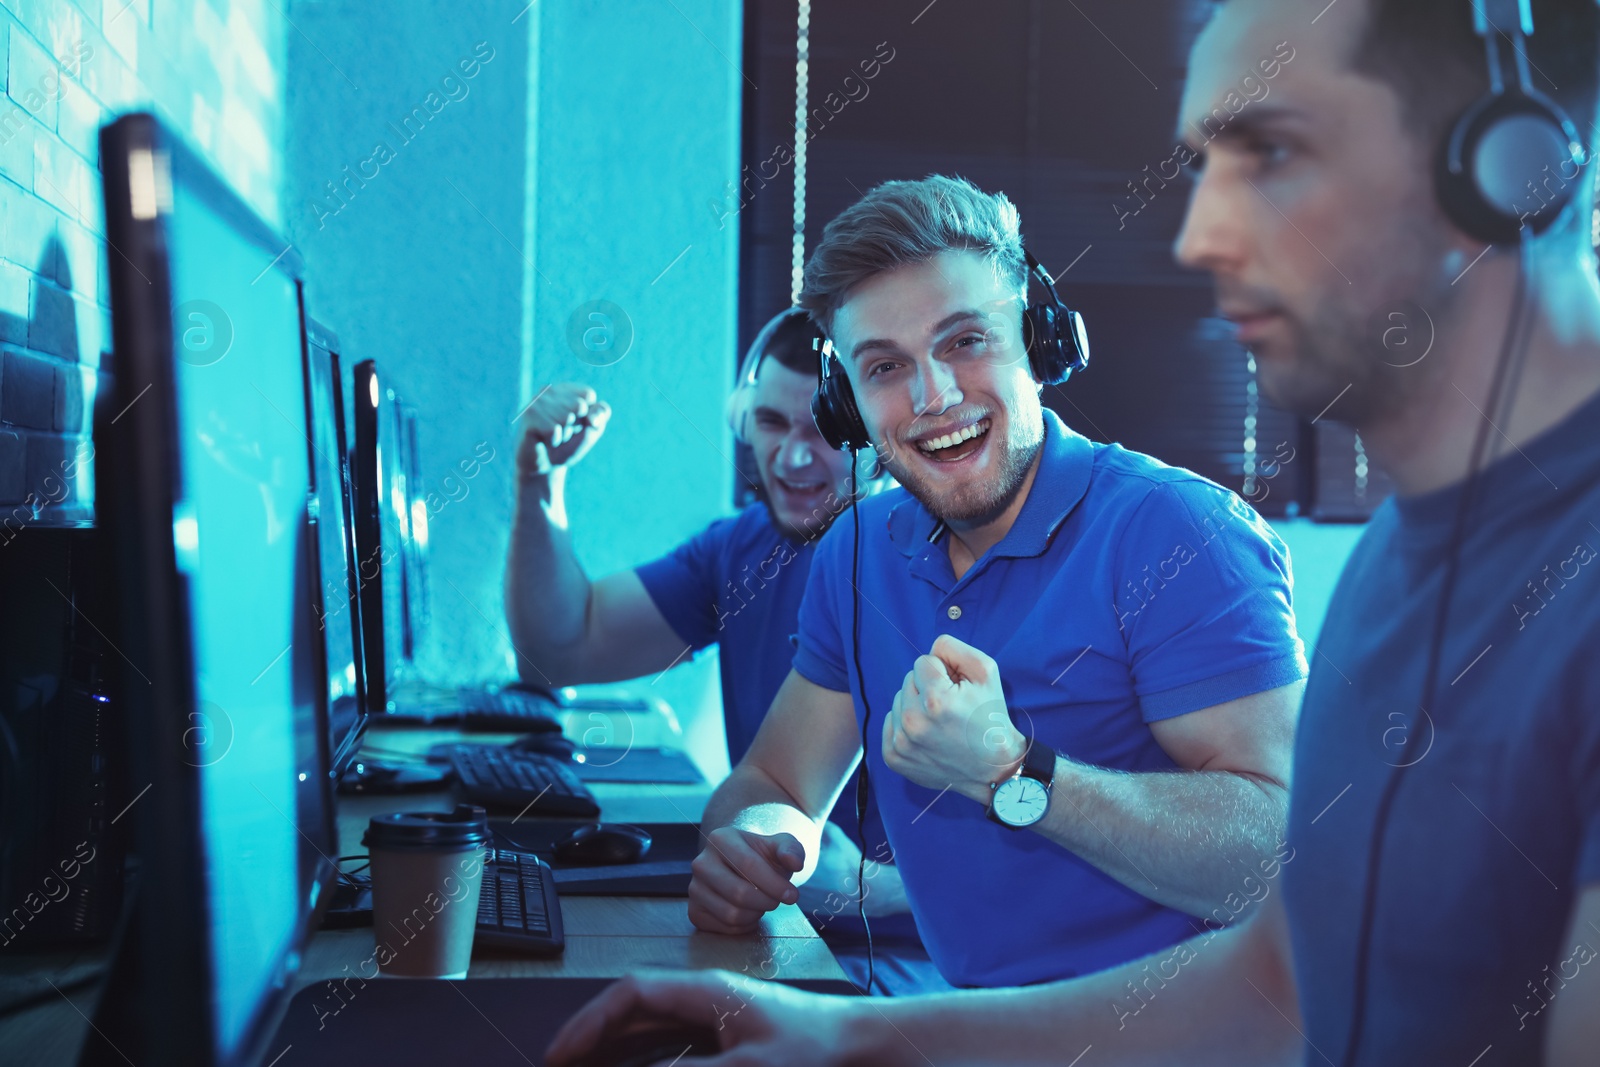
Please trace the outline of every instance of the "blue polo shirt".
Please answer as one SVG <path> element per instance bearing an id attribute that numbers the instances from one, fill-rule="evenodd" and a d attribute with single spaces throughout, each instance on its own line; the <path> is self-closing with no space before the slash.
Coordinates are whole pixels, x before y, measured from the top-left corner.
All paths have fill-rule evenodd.
<path id="1" fill-rule="evenodd" d="M 1116 446 L 1091 443 L 1047 411 L 1040 469 L 1012 530 L 957 581 L 933 516 L 900 488 L 860 504 L 860 657 L 872 714 L 866 757 L 872 789 L 924 943 L 946 979 L 960 986 L 1008 986 L 1064 979 L 1123 963 L 1194 935 L 1198 921 L 1150 900 L 1039 834 L 999 827 L 969 798 L 920 786 L 887 769 L 881 754 L 881 723 L 914 660 L 946 632 L 984 651 L 998 662 L 1009 715 L 1020 730 L 1076 760 L 1125 771 L 1170 771 L 1176 766 L 1156 742 L 1148 724 L 1291 683 L 1306 676 L 1305 658 L 1293 622 L 1288 549 L 1238 496 L 1197 475 Z M 845 515 L 820 542 L 801 613 L 795 669 L 817 685 L 853 694 L 858 718 L 864 710 L 852 657 L 852 519 Z"/>
<path id="2" fill-rule="evenodd" d="M 725 730 L 730 762 L 736 765 L 745 755 L 791 667 L 798 616 L 817 542 L 792 540 L 774 527 L 765 504 L 755 503 L 728 518 L 718 520 L 662 558 L 635 568 L 650 597 L 676 634 L 696 652 L 718 644 Z M 884 837 L 875 807 L 868 805 L 865 822 L 867 844 L 863 845 L 853 789 L 847 789 L 830 818 L 870 857 L 882 858 Z M 874 931 L 915 938 L 910 923 L 891 918 L 876 924 Z M 860 928 L 853 918 L 840 916 L 831 923 L 838 929 Z"/>
<path id="3" fill-rule="evenodd" d="M 1600 883 L 1600 519 L 1599 395 L 1558 426 L 1493 463 L 1483 474 L 1466 529 L 1432 703 L 1421 709 L 1422 689 L 1461 485 L 1387 502 L 1378 509 L 1340 578 L 1319 643 L 1297 738 L 1289 840 L 1296 852 L 1282 874 L 1308 1061 L 1343 1062 L 1355 1015 L 1358 937 L 1369 880 L 1376 877 L 1363 1035 L 1354 1063 L 1471 1064 L 1486 1067 L 1540 1062 L 1551 1009 L 1578 974 L 1600 967 L 1600 931 L 1581 928 L 1569 939 L 1567 924 L 1579 894 Z M 1399 775 L 1376 870 L 1370 862 L 1382 790 Z"/>

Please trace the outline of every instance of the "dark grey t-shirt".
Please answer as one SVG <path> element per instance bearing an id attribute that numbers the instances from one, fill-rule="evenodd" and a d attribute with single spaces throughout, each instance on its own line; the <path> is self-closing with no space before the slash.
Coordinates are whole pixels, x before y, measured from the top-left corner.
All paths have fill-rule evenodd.
<path id="1" fill-rule="evenodd" d="M 1389 775 L 1401 774 L 1379 863 L 1360 1063 L 1495 1065 L 1537 1062 L 1550 1006 L 1579 971 L 1600 966 L 1600 929 L 1565 932 L 1572 908 L 1585 886 L 1600 883 L 1600 398 L 1592 398 L 1564 423 L 1488 467 L 1474 495 L 1432 706 L 1417 710 L 1460 487 L 1386 503 L 1379 509 L 1340 579 L 1313 663 L 1296 748 L 1289 840 L 1295 851 L 1283 874 L 1309 1063 L 1342 1062 L 1354 1015 L 1357 945 L 1380 794 Z"/>

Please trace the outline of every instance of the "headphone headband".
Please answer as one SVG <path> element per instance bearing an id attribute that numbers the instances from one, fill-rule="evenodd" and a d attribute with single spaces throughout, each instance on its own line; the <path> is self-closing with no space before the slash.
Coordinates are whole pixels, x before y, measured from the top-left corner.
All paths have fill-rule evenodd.
<path id="1" fill-rule="evenodd" d="M 780 330 L 796 319 L 809 319 L 809 315 L 803 308 L 792 306 L 772 317 L 757 334 L 742 359 L 735 386 L 726 403 L 726 418 L 736 440 L 745 443 L 748 439 L 747 424 L 751 412 L 760 364 L 768 356 L 773 341 Z M 813 348 L 820 334 L 813 326 Z"/>
<path id="2" fill-rule="evenodd" d="M 1437 152 L 1435 182 L 1439 203 L 1453 224 L 1470 236 L 1491 245 L 1512 245 L 1521 240 L 1524 226 L 1534 235 L 1546 231 L 1561 217 L 1576 195 L 1579 174 L 1589 158 L 1576 125 L 1559 104 L 1532 86 L 1525 42 L 1535 31 L 1530 0 L 1471 0 L 1475 32 L 1484 39 L 1489 90 L 1459 116 Z M 1509 38 L 1517 76 L 1509 85 L 1502 65 L 1501 35 Z"/>

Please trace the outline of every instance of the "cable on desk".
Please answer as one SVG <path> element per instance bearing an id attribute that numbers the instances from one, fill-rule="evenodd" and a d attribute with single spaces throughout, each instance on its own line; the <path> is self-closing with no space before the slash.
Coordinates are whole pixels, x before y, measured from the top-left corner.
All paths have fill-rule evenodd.
<path id="1" fill-rule="evenodd" d="M 371 874 L 362 876 L 362 872 L 367 871 L 370 867 L 370 857 L 365 854 L 338 857 L 337 863 L 342 864 L 348 861 L 366 861 L 361 866 L 348 871 L 340 867 L 336 867 L 338 877 L 340 881 L 355 888 L 365 888 L 371 885 Z"/>

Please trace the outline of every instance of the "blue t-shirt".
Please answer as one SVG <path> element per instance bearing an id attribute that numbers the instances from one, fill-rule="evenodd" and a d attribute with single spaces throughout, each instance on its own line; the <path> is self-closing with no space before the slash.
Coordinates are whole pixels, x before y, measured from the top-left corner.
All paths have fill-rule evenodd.
<path id="1" fill-rule="evenodd" d="M 788 539 L 772 524 L 766 505 L 757 502 L 728 518 L 718 520 L 662 558 L 635 569 L 655 605 L 678 636 L 696 652 L 718 643 L 725 724 L 730 763 L 737 764 L 747 751 L 791 665 L 793 634 L 816 543 Z"/>
<path id="2" fill-rule="evenodd" d="M 1113 445 L 1092 444 L 1048 412 L 1041 464 L 1028 498 L 1008 535 L 956 581 L 944 539 L 932 544 L 935 518 L 902 489 L 860 504 L 860 657 L 872 708 L 867 757 L 873 794 L 927 949 L 948 981 L 963 986 L 1019 985 L 1074 977 L 1142 956 L 1195 934 L 1199 923 L 1142 895 L 1040 835 L 998 826 L 971 799 L 918 786 L 887 769 L 881 756 L 881 723 L 913 662 L 944 632 L 984 651 L 998 662 L 1008 710 L 1018 729 L 1076 760 L 1125 771 L 1170 771 L 1176 766 L 1156 742 L 1148 724 L 1298 681 L 1307 671 L 1293 622 L 1288 550 L 1239 497 L 1199 476 Z M 858 716 L 864 714 L 853 661 L 852 518 L 844 515 L 821 541 L 802 608 L 795 669 L 819 686 L 853 693 Z"/>
<path id="3" fill-rule="evenodd" d="M 1491 465 L 1483 474 L 1467 528 L 1431 707 L 1418 711 L 1460 485 L 1379 507 L 1340 579 L 1321 637 L 1297 739 L 1289 839 L 1296 852 L 1282 873 L 1305 1036 L 1323 1055 L 1341 1063 L 1353 1023 L 1357 947 L 1380 793 L 1390 775 L 1402 774 L 1387 822 L 1376 886 L 1361 1062 L 1501 1065 L 1539 1062 L 1548 1005 L 1579 970 L 1600 967 L 1600 931 L 1584 930 L 1568 943 L 1565 930 L 1578 893 L 1600 882 L 1600 516 L 1600 402 L 1597 396 L 1562 424 Z"/>

